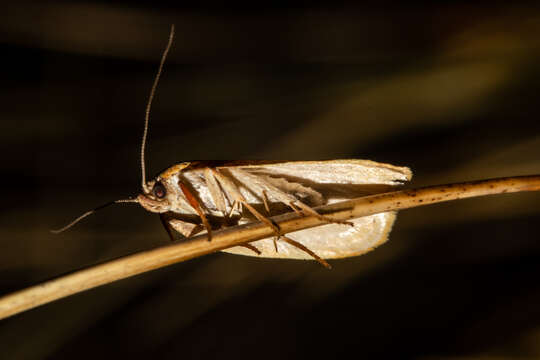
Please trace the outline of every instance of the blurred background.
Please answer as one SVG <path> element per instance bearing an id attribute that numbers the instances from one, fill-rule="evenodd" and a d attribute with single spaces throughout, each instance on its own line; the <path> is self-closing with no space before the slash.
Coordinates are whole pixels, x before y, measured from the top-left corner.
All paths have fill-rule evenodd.
<path id="1" fill-rule="evenodd" d="M 61 235 L 49 234 L 83 212 L 108 201 L 137 194 L 140 188 L 139 150 L 146 101 L 172 22 L 178 31 L 153 105 L 147 155 L 148 177 L 177 162 L 198 159 L 304 159 L 361 158 L 411 167 L 415 174 L 411 186 L 540 173 L 540 9 L 531 2 L 440 2 L 435 5 L 422 2 L 280 2 L 244 3 L 204 2 L 204 6 L 136 1 L 69 1 L 28 2 L 23 0 L 4 4 L 0 15 L 1 79 L 0 83 L 3 208 L 0 218 L 0 294 L 5 294 L 87 266 L 169 243 L 158 218 L 131 204 L 109 207 Z M 268 359 L 310 357 L 327 359 L 348 354 L 358 358 L 469 359 L 540 358 L 540 245 L 539 240 L 540 194 L 528 193 L 493 196 L 401 211 L 388 243 L 362 257 L 331 261 L 334 269 L 329 271 L 313 261 L 275 260 L 215 254 L 91 290 L 0 321 L 0 351 L 6 359 L 89 359 L 127 356 L 132 359 L 226 357 Z"/>

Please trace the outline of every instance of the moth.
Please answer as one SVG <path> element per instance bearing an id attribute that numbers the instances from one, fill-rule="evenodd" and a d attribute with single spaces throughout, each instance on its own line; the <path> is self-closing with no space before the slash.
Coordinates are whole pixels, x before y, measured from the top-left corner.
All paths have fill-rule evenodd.
<path id="1" fill-rule="evenodd" d="M 187 237 L 206 232 L 210 241 L 214 230 L 260 220 L 272 228 L 275 236 L 223 250 L 229 253 L 273 258 L 314 259 L 327 267 L 331 266 L 324 260 L 360 255 L 386 242 L 396 217 L 396 212 L 385 212 L 344 222 L 331 220 L 318 213 L 315 207 L 372 194 L 385 192 L 410 180 L 413 175 L 409 168 L 366 160 L 347 159 L 343 160 L 301 161 L 194 161 L 175 164 L 150 181 L 146 181 L 145 150 L 151 105 L 164 63 L 174 36 L 174 26 L 172 26 L 168 44 L 162 56 L 159 68 L 152 87 L 146 109 L 141 155 L 142 193 L 131 199 L 117 200 L 85 213 L 63 228 L 53 232 L 57 233 L 65 230 L 92 213 L 112 203 L 137 203 L 149 212 L 157 213 L 172 240 L 175 232 Z M 325 225 L 284 235 L 269 218 L 292 210 L 305 216 L 316 216 L 328 223 Z"/>

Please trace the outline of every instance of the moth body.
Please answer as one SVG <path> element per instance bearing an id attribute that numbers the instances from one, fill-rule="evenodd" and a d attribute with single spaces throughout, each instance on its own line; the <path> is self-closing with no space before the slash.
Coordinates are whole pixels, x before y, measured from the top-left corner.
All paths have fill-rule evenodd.
<path id="1" fill-rule="evenodd" d="M 174 165 L 146 184 L 146 191 L 138 196 L 137 200 L 146 210 L 160 214 L 166 225 L 187 237 L 204 231 L 242 224 L 256 220 L 261 216 L 270 217 L 294 210 L 306 209 L 358 197 L 386 191 L 409 180 L 412 175 L 408 168 L 364 160 L 302 161 L 187 162 Z M 395 218 L 395 213 L 389 212 L 353 220 L 353 227 L 334 223 L 292 233 L 287 236 L 307 247 L 322 258 L 335 258 L 359 255 L 385 242 Z M 260 256 L 269 257 L 311 259 L 309 254 L 290 244 L 268 238 L 251 243 L 261 252 Z M 224 251 L 244 255 L 256 255 L 253 251 L 244 247 L 234 247 Z"/>

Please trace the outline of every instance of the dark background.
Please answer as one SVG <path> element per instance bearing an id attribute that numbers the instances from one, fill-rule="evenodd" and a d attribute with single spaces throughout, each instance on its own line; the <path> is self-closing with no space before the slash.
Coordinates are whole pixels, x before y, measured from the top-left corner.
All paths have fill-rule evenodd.
<path id="1" fill-rule="evenodd" d="M 107 208 L 62 235 L 48 233 L 81 213 L 107 201 L 137 194 L 140 188 L 139 150 L 145 103 L 172 22 L 178 31 L 153 106 L 147 157 L 149 176 L 177 162 L 195 159 L 294 159 L 363 158 L 412 167 L 415 186 L 506 176 L 540 173 L 540 9 L 531 3 L 455 2 L 393 4 L 389 2 L 227 4 L 213 1 L 185 6 L 139 2 L 15 2 L 3 5 L 0 20 L 1 65 L 2 209 L 0 220 L 0 293 L 5 294 L 80 268 L 168 243 L 157 217 L 132 204 Z M 332 358 L 348 354 L 358 358 L 460 359 L 540 358 L 540 245 L 539 241 L 540 195 L 527 192 L 460 201 L 402 211 L 387 244 L 366 256 L 332 261 L 332 272 L 311 261 L 269 260 L 223 254 L 215 254 L 91 290 L 0 321 L 0 351 L 5 359 L 182 358 Z"/>

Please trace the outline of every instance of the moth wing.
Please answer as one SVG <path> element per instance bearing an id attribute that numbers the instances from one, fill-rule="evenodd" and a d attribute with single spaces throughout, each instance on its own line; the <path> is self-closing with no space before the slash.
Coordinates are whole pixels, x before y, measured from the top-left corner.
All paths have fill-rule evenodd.
<path id="1" fill-rule="evenodd" d="M 411 179 L 412 173 L 409 168 L 396 166 L 389 164 L 367 160 L 351 159 L 341 159 L 339 160 L 305 161 L 259 162 L 255 161 L 251 164 L 241 164 L 236 166 L 254 173 L 265 173 L 271 175 L 282 175 L 294 178 L 298 178 L 309 179 L 318 183 L 364 184 L 379 184 L 398 185 Z"/>
<path id="2" fill-rule="evenodd" d="M 352 220 L 354 227 L 338 224 L 329 224 L 286 234 L 290 238 L 303 244 L 322 258 L 327 259 L 341 258 L 361 255 L 386 242 L 396 216 L 396 212 L 386 212 Z M 260 251 L 262 255 L 256 255 L 248 249 L 240 247 L 233 247 L 222 251 L 239 255 L 256 256 L 271 258 L 284 258 L 314 260 L 311 256 L 296 247 L 282 241 L 277 241 L 278 251 L 275 251 L 273 238 L 266 238 L 251 243 Z"/>
<path id="3" fill-rule="evenodd" d="M 277 181 L 283 180 L 289 183 L 299 184 L 321 194 L 325 199 L 325 203 L 331 203 L 366 195 L 388 191 L 394 186 L 401 185 L 411 179 L 412 173 L 409 168 L 366 160 L 349 159 L 351 160 L 302 161 L 261 163 L 245 164 L 234 166 L 252 174 L 274 180 L 274 185 L 281 187 Z M 283 188 L 283 190 L 295 192 L 294 189 Z"/>
<path id="4" fill-rule="evenodd" d="M 239 165 L 244 171 L 274 179 L 273 184 L 285 190 L 278 179 L 282 179 L 291 184 L 300 184 L 321 194 L 327 203 L 332 203 L 360 196 L 386 191 L 411 179 L 413 173 L 406 167 L 402 167 L 366 160 L 354 160 L 345 160 L 282 162 Z M 286 234 L 292 239 L 301 243 L 321 257 L 327 259 L 355 256 L 363 254 L 386 242 L 396 217 L 396 212 L 386 212 L 352 220 L 354 227 L 337 224 L 329 224 Z M 276 258 L 313 259 L 310 255 L 295 247 L 282 241 L 277 241 L 278 249 L 276 253 L 273 238 L 266 238 L 252 243 L 261 251 L 261 257 Z M 234 247 L 223 251 L 230 253 L 251 256 L 255 256 L 252 251 L 239 247 Z"/>

